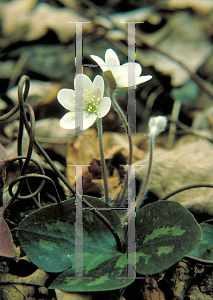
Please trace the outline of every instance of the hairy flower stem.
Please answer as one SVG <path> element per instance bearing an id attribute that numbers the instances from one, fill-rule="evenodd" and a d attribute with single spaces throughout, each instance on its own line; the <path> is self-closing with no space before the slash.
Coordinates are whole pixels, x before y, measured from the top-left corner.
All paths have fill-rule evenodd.
<path id="1" fill-rule="evenodd" d="M 97 123 L 98 135 L 99 144 L 100 152 L 100 158 L 102 173 L 102 174 L 104 185 L 105 201 L 108 205 L 109 201 L 108 187 L 107 178 L 107 172 L 105 160 L 104 154 L 103 139 L 103 133 L 102 122 L 102 118 L 97 118 L 96 123 Z"/>
<path id="2" fill-rule="evenodd" d="M 124 114 L 122 110 L 118 104 L 114 97 L 114 91 L 110 91 L 110 96 L 113 106 L 115 110 L 118 114 L 122 121 L 125 127 L 125 131 L 128 136 L 129 148 L 129 154 L 128 161 L 128 165 L 132 165 L 133 150 L 133 146 L 131 133 L 130 126 L 128 126 L 128 123 Z M 123 186 L 123 189 L 119 197 L 118 202 L 118 207 L 121 207 L 126 193 L 128 182 L 128 172 L 126 172 L 125 178 Z"/>
<path id="3" fill-rule="evenodd" d="M 135 213 L 135 208 L 137 209 L 142 201 L 145 194 L 147 190 L 148 185 L 150 180 L 152 165 L 153 159 L 154 141 L 155 137 L 154 135 L 150 135 L 149 146 L 149 163 L 146 178 L 143 186 L 136 200 L 136 202 L 135 206 L 132 206 L 129 211 L 125 214 L 122 220 L 122 223 L 124 227 L 126 222 L 126 221 L 132 217 Z"/>

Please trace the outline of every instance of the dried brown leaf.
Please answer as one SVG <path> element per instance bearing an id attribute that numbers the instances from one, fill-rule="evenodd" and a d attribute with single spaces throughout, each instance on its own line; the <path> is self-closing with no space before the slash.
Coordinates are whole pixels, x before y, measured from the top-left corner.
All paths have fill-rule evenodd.
<path id="1" fill-rule="evenodd" d="M 208 24 L 206 18 L 201 18 L 197 16 L 192 16 L 187 12 L 176 12 L 167 20 L 167 24 L 160 29 L 151 34 L 143 33 L 143 41 L 150 45 L 157 46 L 157 48 L 173 58 L 173 60 L 157 51 L 151 49 L 142 52 L 138 52 L 137 58 L 142 65 L 149 66 L 153 65 L 156 69 L 166 75 L 171 75 L 171 82 L 173 86 L 179 86 L 185 84 L 190 79 L 190 75 L 187 70 L 183 68 L 180 64 L 175 61 L 176 60 L 182 63 L 194 74 L 207 60 L 212 54 L 213 48 L 206 31 L 206 24 Z"/>
<path id="2" fill-rule="evenodd" d="M 39 105 L 49 104 L 56 99 L 57 93 L 61 86 L 62 85 L 50 82 L 45 82 L 37 80 L 31 80 L 30 83 L 30 88 L 27 101 L 31 105 L 35 108 Z M 7 95 L 13 102 L 15 106 L 18 102 L 17 91 L 18 86 L 16 86 L 7 91 Z"/>
<path id="3" fill-rule="evenodd" d="M 25 16 L 22 21 L 28 25 L 28 31 L 24 38 L 29 41 L 39 38 L 43 36 L 47 33 L 48 29 L 52 29 L 57 35 L 61 42 L 67 42 L 71 40 L 75 35 L 75 23 L 69 24 L 66 22 L 73 22 L 84 21 L 88 22 L 90 21 L 73 10 L 65 8 L 55 8 L 45 3 L 39 3 L 33 11 Z M 90 23 L 84 23 L 84 32 L 91 31 L 92 27 Z"/>
<path id="4" fill-rule="evenodd" d="M 159 288 L 157 283 L 155 279 L 148 276 L 145 276 L 145 282 L 141 288 L 142 297 L 144 297 L 141 299 L 148 300 L 165 300 L 165 298 L 164 294 Z"/>
<path id="5" fill-rule="evenodd" d="M 212 300 L 212 296 L 208 295 L 207 295 L 203 293 L 199 290 L 198 286 L 193 286 L 190 291 L 188 297 L 189 300 Z"/>
<path id="6" fill-rule="evenodd" d="M 1 16 L 2 22 L 1 26 L 2 30 L 2 33 L 4 37 L 10 37 L 18 30 L 16 29 L 24 25 L 22 19 L 25 15 L 29 13 L 35 6 L 37 4 L 37 0 L 27 0 L 29 1 L 23 0 L 14 0 L 9 2 L 1 3 L 0 6 Z"/>
<path id="7" fill-rule="evenodd" d="M 69 144 L 68 142 L 67 151 L 67 177 L 69 181 L 72 185 L 75 185 L 75 167 L 70 166 L 68 165 L 73 165 L 82 164 L 89 165 L 91 161 L 99 156 L 99 148 L 97 136 L 95 129 L 91 129 L 84 131 L 84 135 L 80 135 L 74 140 L 72 140 Z M 84 168 L 84 170 L 86 169 L 88 168 Z"/>
<path id="8" fill-rule="evenodd" d="M 170 150 L 159 148 L 155 148 L 153 157 L 154 161 L 150 184 L 149 188 L 160 198 L 179 188 L 189 185 L 207 183 L 213 184 L 213 179 L 212 175 L 213 165 L 211 158 L 213 155 L 213 147 L 211 143 L 204 139 L 189 135 L 181 138 L 174 148 Z M 198 188 L 194 189 L 191 189 L 175 195 L 168 199 L 179 202 L 187 208 L 192 210 L 195 212 L 213 214 L 213 196 L 212 189 L 208 188 Z M 145 159 L 137 162 L 137 164 L 142 163 L 144 166 L 136 168 L 136 175 L 139 179 L 144 180 L 148 164 L 148 154 L 147 152 Z"/>
<path id="9" fill-rule="evenodd" d="M 191 8 L 195 11 L 200 14 L 210 14 L 213 9 L 213 2 L 211 1 L 192 0 L 191 0 L 170 0 L 168 1 L 168 5 L 170 8 L 181 9 Z"/>
<path id="10" fill-rule="evenodd" d="M 8 273 L 6 274 L 0 274 L 1 287 L 0 292 L 0 299 L 5 300 L 9 300 L 13 299 L 24 300 L 28 297 L 30 297 L 34 295 L 36 287 L 36 285 L 40 286 L 44 285 L 49 276 L 46 272 L 40 269 L 37 269 L 34 273 L 26 277 L 19 277 Z"/>
<path id="11" fill-rule="evenodd" d="M 55 289 L 57 290 L 55 290 L 56 294 L 58 300 L 92 300 L 93 296 L 92 297 L 91 293 L 70 293 L 59 290 Z"/>

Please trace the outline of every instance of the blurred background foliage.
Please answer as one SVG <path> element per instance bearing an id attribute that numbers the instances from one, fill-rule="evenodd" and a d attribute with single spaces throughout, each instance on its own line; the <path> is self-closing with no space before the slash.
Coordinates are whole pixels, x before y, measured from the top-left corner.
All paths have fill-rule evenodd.
<path id="1" fill-rule="evenodd" d="M 213 2 L 198 0 L 142 0 L 138 1 L 128 0 L 50 0 L 46 1 L 32 0 L 2 0 L 0 6 L 0 113 L 4 114 L 17 104 L 17 83 L 22 75 L 28 75 L 31 80 L 30 92 L 27 101 L 33 106 L 36 118 L 36 138 L 42 145 L 61 171 L 66 171 L 67 142 L 72 142 L 72 138 L 68 131 L 59 126 L 59 120 L 67 111 L 57 102 L 57 92 L 62 88 L 73 88 L 73 83 L 76 70 L 75 63 L 76 44 L 75 25 L 67 22 L 86 21 L 83 27 L 83 72 L 92 78 L 101 73 L 100 67 L 88 67 L 95 62 L 90 58 L 91 54 L 97 55 L 103 58 L 107 48 L 113 48 L 117 53 L 122 64 L 128 61 L 128 32 L 127 21 L 135 21 L 136 59 L 143 67 L 143 75 L 151 74 L 153 78 L 149 81 L 136 87 L 136 101 L 137 105 L 136 116 L 137 133 L 146 131 L 148 120 L 151 115 L 167 115 L 170 122 L 169 135 L 167 147 L 173 147 L 176 138 L 186 132 L 193 133 L 213 141 L 213 107 L 212 103 L 213 91 L 212 83 L 213 79 Z M 9 157 L 16 156 L 16 149 L 18 126 L 18 113 L 7 121 L 1 122 L 0 133 L 0 141 L 5 147 Z M 104 131 L 123 132 L 120 121 L 112 109 L 107 116 L 103 119 Z M 125 112 L 127 112 L 128 95 L 127 90 L 117 91 L 117 100 Z M 41 157 L 34 151 L 33 157 L 48 169 Z M 23 144 L 27 146 L 27 137 Z M 11 174 L 16 176 L 14 170 Z"/>
<path id="2" fill-rule="evenodd" d="M 31 78 L 31 88 L 28 102 L 34 107 L 37 121 L 46 118 L 61 118 L 65 110 L 57 103 L 56 96 L 58 90 L 63 87 L 73 88 L 73 81 L 75 74 L 75 25 L 66 22 L 71 21 L 88 21 L 83 26 L 83 64 L 93 64 L 89 54 L 94 54 L 104 58 L 104 54 L 107 48 L 112 48 L 118 53 L 121 63 L 125 63 L 128 59 L 127 54 L 127 24 L 120 21 L 128 21 L 143 22 L 136 25 L 136 59 L 143 67 L 143 75 L 149 74 L 153 75 L 153 79 L 146 83 L 139 86 L 136 91 L 137 101 L 137 125 L 138 131 L 146 129 L 148 117 L 152 114 L 162 113 L 170 116 L 175 98 L 181 99 L 180 121 L 189 126 L 193 124 L 199 128 L 199 113 L 211 109 L 213 90 L 211 84 L 213 77 L 212 73 L 213 65 L 212 47 L 213 27 L 213 1 L 169 0 L 165 1 L 147 0 L 140 1 L 126 0 L 106 0 L 102 1 L 76 0 L 51 0 L 47 1 L 29 0 L 0 1 L 0 12 L 1 35 L 0 44 L 0 91 L 1 95 L 0 108 L 2 114 L 8 111 L 17 103 L 16 85 L 20 77 L 25 74 Z M 83 72 L 92 78 L 101 72 L 99 68 L 84 67 Z M 125 90 L 118 94 L 118 100 L 126 111 L 127 95 Z M 119 122 L 110 123 L 105 118 L 105 129 L 112 131 L 118 131 Z"/>

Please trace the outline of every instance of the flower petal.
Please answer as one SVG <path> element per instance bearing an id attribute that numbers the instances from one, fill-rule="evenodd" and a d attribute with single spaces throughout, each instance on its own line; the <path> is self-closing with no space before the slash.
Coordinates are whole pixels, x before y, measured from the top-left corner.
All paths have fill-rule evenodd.
<path id="1" fill-rule="evenodd" d="M 76 81 L 83 89 L 84 92 L 86 88 L 88 92 L 92 91 L 92 82 L 91 80 L 87 75 L 83 74 L 77 74 L 75 77 L 74 81 L 75 91 L 76 89 Z"/>
<path id="2" fill-rule="evenodd" d="M 95 89 L 99 89 L 101 94 L 101 98 L 103 97 L 104 91 L 104 81 L 102 76 L 98 75 L 97 75 L 94 80 L 93 83 L 93 87 L 92 91 L 97 90 Z"/>
<path id="3" fill-rule="evenodd" d="M 136 79 L 136 85 L 141 84 L 139 83 L 143 83 L 151 79 L 153 77 L 150 75 L 146 75 L 144 76 L 140 76 L 140 77 Z"/>
<path id="4" fill-rule="evenodd" d="M 74 103 L 73 102 L 75 99 L 75 91 L 71 89 L 62 89 L 58 91 L 57 98 L 59 102 L 62 106 L 68 110 L 73 111 L 75 111 Z"/>
<path id="5" fill-rule="evenodd" d="M 90 56 L 101 68 L 103 72 L 107 70 L 105 66 L 106 66 L 106 64 L 103 59 L 102 59 L 98 56 L 94 55 L 90 55 Z"/>
<path id="6" fill-rule="evenodd" d="M 122 88 L 134 86 L 142 83 L 147 81 L 151 79 L 153 77 L 150 75 L 143 76 L 137 77 L 135 79 L 135 84 L 129 84 L 128 78 L 127 74 L 126 76 L 122 75 L 121 75 L 117 77 L 116 76 L 117 87 L 120 88 L 118 87 Z"/>
<path id="7" fill-rule="evenodd" d="M 111 70 L 114 77 L 114 78 L 120 74 L 120 70 L 121 66 L 119 65 L 117 65 L 116 60 L 113 58 L 109 58 L 107 62 L 106 68 L 108 69 L 106 70 Z"/>
<path id="8" fill-rule="evenodd" d="M 127 63 L 121 65 L 122 68 L 121 69 L 123 75 L 125 71 L 125 73 L 132 72 L 134 69 L 135 71 L 135 77 L 139 77 L 140 76 L 142 72 L 142 68 L 140 64 L 138 63 L 131 62 Z"/>
<path id="9" fill-rule="evenodd" d="M 104 97 L 99 105 L 99 106 L 97 110 L 98 114 L 97 115 L 98 118 L 102 118 L 104 116 L 109 112 L 111 105 L 111 99 L 108 97 Z"/>
<path id="10" fill-rule="evenodd" d="M 85 111 L 83 111 L 83 128 L 79 127 L 83 130 L 84 130 L 88 128 L 93 125 L 93 124 L 97 118 L 97 115 L 95 113 L 91 113 L 88 115 L 89 114 Z"/>
<path id="11" fill-rule="evenodd" d="M 105 61 L 107 65 L 111 63 L 107 62 L 109 61 L 109 59 L 113 58 L 115 60 L 115 64 L 118 65 L 120 65 L 120 61 L 115 51 L 111 49 L 107 49 L 105 53 Z"/>
<path id="12" fill-rule="evenodd" d="M 124 74 L 117 76 L 116 79 L 117 87 L 120 88 L 128 87 L 128 74 L 122 75 Z"/>
<path id="13" fill-rule="evenodd" d="M 69 112 L 65 114 L 61 119 L 59 123 L 62 128 L 68 129 L 72 129 L 76 128 L 75 125 L 75 114 L 74 116 L 73 112 Z"/>

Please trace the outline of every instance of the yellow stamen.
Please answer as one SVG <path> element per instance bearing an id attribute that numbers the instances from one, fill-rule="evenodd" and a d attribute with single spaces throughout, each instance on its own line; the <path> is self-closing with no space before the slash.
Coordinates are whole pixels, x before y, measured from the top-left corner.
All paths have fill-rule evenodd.
<path id="1" fill-rule="evenodd" d="M 85 92 L 87 92 L 87 89 L 85 89 Z"/>

